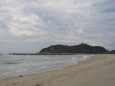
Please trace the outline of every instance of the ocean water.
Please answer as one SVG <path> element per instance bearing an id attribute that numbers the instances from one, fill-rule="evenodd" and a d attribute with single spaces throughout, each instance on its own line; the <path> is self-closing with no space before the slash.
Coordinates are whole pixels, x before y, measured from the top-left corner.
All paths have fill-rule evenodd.
<path id="1" fill-rule="evenodd" d="M 91 55 L 0 55 L 0 79 L 2 79 L 18 76 L 22 75 L 26 75 L 35 73 L 48 71 L 62 68 L 72 65 L 76 64 L 81 61 L 83 61 L 91 57 Z"/>

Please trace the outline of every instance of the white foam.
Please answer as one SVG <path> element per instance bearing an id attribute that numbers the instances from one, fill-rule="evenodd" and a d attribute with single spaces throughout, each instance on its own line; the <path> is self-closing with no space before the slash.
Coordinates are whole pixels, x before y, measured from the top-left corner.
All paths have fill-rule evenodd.
<path id="1" fill-rule="evenodd" d="M 24 70 L 19 70 L 14 72 L 20 73 L 21 72 L 26 72 L 27 70 L 25 68 Z"/>
<path id="2" fill-rule="evenodd" d="M 77 58 L 78 57 L 74 57 L 73 59 L 72 57 L 72 60 L 76 60 Z"/>
<path id="3" fill-rule="evenodd" d="M 4 72 L 6 73 L 2 73 L 0 74 L 7 75 L 5 74 L 10 74 L 12 72 Z"/>

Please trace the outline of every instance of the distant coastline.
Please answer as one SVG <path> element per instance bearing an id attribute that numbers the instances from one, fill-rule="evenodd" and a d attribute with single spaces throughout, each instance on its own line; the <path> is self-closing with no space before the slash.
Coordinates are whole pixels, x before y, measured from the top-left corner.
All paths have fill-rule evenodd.
<path id="1" fill-rule="evenodd" d="M 34 53 L 9 53 L 9 55 L 38 55 L 40 54 Z"/>
<path id="2" fill-rule="evenodd" d="M 59 45 L 52 45 L 46 48 L 41 49 L 39 52 L 35 53 L 9 53 L 9 55 L 68 55 L 83 54 L 115 54 L 115 50 L 110 51 L 101 46 L 92 46 L 84 43 L 80 43 L 82 44 L 76 45 L 71 46 L 58 44 Z"/>

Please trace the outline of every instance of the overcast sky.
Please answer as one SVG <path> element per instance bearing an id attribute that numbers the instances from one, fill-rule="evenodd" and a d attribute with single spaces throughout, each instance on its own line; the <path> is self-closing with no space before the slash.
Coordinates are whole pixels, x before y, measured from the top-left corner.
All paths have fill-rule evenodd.
<path id="1" fill-rule="evenodd" d="M 108 49 L 110 50 L 115 49 L 115 0 L 0 0 L 0 53 L 21 52 L 39 52 L 39 50 L 50 45 L 60 44 L 71 45 L 76 45 L 80 43 L 87 43 L 91 45 L 97 46 L 98 45 L 103 46 Z"/>

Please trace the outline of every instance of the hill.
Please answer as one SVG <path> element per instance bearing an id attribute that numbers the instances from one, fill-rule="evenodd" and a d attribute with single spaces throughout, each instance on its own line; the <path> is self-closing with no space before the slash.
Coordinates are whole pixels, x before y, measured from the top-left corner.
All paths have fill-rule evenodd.
<path id="1" fill-rule="evenodd" d="M 109 53 L 114 54 L 115 54 L 115 50 L 113 50 Z"/>
<path id="2" fill-rule="evenodd" d="M 71 46 L 58 44 L 59 45 L 53 45 L 43 49 L 38 53 L 44 55 L 48 55 L 55 54 L 53 55 L 62 54 L 98 54 L 109 53 L 109 51 L 103 47 L 101 46 L 92 46 L 84 43 L 80 43 L 82 44 L 76 45 Z"/>

